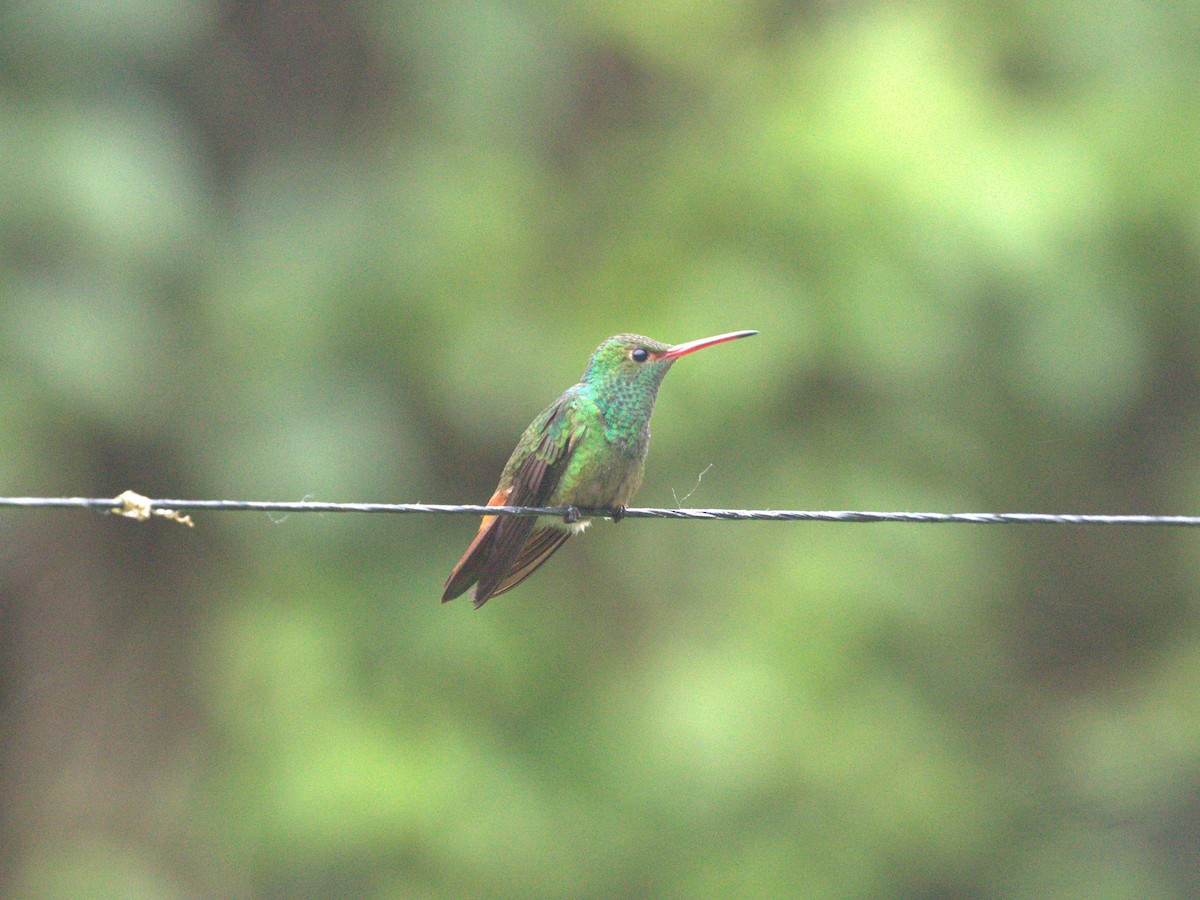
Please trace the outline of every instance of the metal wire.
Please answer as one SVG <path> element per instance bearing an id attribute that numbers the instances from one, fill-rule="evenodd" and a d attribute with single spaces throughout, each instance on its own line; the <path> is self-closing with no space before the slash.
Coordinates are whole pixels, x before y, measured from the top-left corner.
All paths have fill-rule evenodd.
<path id="1" fill-rule="evenodd" d="M 396 504 L 343 502 L 150 499 L 128 492 L 115 498 L 53 497 L 0 497 L 0 508 L 84 508 L 142 519 L 152 514 L 163 515 L 182 510 L 199 510 L 229 512 L 252 511 L 274 513 L 376 513 L 407 514 L 549 516 L 573 520 L 579 517 L 684 519 L 712 521 L 758 521 L 932 524 L 1041 524 L 1200 527 L 1200 516 L 1120 514 L 972 513 L 903 512 L 677 508 L 628 508 L 623 510 L 558 507 L 522 507 L 409 503 Z"/>

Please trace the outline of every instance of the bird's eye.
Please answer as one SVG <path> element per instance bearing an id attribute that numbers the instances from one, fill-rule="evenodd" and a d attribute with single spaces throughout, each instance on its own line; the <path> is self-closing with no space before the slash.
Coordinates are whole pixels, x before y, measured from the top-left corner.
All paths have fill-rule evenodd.
<path id="1" fill-rule="evenodd" d="M 637 348 L 631 352 L 630 357 L 632 360 L 638 363 L 644 363 L 649 357 L 649 352 L 644 348 Z"/>

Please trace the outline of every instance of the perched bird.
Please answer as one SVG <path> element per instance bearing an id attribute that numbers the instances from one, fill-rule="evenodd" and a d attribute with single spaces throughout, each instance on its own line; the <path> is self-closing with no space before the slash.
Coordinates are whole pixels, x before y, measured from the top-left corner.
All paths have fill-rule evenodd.
<path id="1" fill-rule="evenodd" d="M 660 384 L 673 363 L 682 356 L 704 348 L 759 333 L 755 331 L 739 331 L 670 346 L 639 335 L 623 334 L 606 339 L 595 351 L 580 382 L 567 390 L 528 426 L 504 468 L 488 506 L 574 507 L 615 509 L 618 519 L 641 482 L 650 438 L 649 423 Z M 475 586 L 471 594 L 475 608 L 518 585 L 551 556 L 571 535 L 582 532 L 590 522 L 586 519 L 569 523 L 559 518 L 523 516 L 484 516 L 478 533 L 447 579 L 441 602 L 448 602 Z"/>

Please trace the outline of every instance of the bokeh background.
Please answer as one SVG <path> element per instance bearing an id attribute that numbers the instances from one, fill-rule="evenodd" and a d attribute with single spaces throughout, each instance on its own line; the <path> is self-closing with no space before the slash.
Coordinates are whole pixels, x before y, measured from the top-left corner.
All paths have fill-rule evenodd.
<path id="1" fill-rule="evenodd" d="M 580 373 L 600 339 L 627 330 L 674 342 L 745 327 L 763 334 L 682 361 L 664 383 L 641 505 L 1197 514 L 1200 506 L 1200 7 L 1174 2 L 845 3 L 726 0 L 567 3 L 346 0 L 10 0 L 0 17 L 0 493 L 439 502 L 482 502 L 525 424 Z M 653 522 L 598 523 L 521 588 L 481 609 L 437 603 L 442 583 L 476 528 L 463 517 L 197 514 L 195 530 L 68 510 L 0 513 L 0 894 L 16 898 L 632 897 L 1165 898 L 1200 896 L 1200 537 L 1192 530 Z"/>

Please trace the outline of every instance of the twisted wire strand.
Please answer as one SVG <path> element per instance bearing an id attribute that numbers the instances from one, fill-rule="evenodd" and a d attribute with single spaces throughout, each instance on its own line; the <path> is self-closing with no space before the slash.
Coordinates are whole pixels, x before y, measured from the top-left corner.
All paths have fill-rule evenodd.
<path id="1" fill-rule="evenodd" d="M 0 508 L 81 508 L 144 519 L 152 514 L 167 515 L 183 510 L 232 512 L 304 513 L 419 514 L 513 516 L 551 516 L 571 521 L 580 517 L 674 519 L 678 520 L 938 524 L 1035 524 L 1200 527 L 1200 516 L 1124 514 L 941 512 L 896 512 L 853 510 L 797 510 L 690 508 L 629 508 L 622 510 L 563 507 L 524 507 L 406 503 L 399 504 L 355 502 L 152 499 L 127 492 L 116 498 L 57 497 L 0 497 Z"/>

